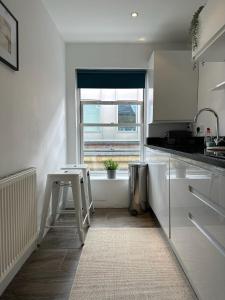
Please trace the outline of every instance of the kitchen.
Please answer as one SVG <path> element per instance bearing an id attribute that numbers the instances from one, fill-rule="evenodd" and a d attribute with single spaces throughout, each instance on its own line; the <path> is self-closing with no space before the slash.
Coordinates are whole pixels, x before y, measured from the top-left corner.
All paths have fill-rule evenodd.
<path id="1" fill-rule="evenodd" d="M 225 0 L 192 1 L 188 3 L 173 0 L 166 7 L 169 12 L 163 10 L 165 3 L 143 1 L 124 4 L 96 1 L 96 11 L 85 13 L 89 1 L 66 1 L 67 5 L 49 0 L 15 3 L 11 0 L 4 0 L 4 4 L 19 20 L 20 71 L 9 70 L 2 60 L 0 72 L 1 97 L 1 136 L 3 141 L 0 153 L 2 158 L 0 175 L 4 181 L 6 176 L 32 166 L 37 169 L 36 209 L 29 210 L 35 220 L 32 244 L 27 245 L 14 267 L 15 259 L 7 265 L 6 261 L 16 250 L 7 239 L 6 229 L 14 228 L 4 215 L 10 204 L 0 204 L 0 242 L 7 241 L 0 256 L 0 300 L 15 299 L 143 299 L 153 299 L 155 291 L 156 299 L 224 299 L 225 249 L 225 212 L 224 195 L 225 173 L 225 103 Z M 51 228 L 42 241 L 39 230 L 43 218 L 46 195 L 46 176 L 57 176 L 53 171 L 82 163 L 89 164 L 91 184 L 95 214 L 90 217 L 90 227 L 82 250 L 77 233 L 75 239 L 71 233 L 58 233 Z M 168 249 L 161 257 L 167 257 L 172 249 L 176 259 L 164 272 L 175 270 L 171 276 L 177 284 L 163 281 L 163 264 L 156 269 L 154 277 L 159 280 L 151 291 L 146 283 L 148 271 L 144 261 L 135 256 L 136 264 L 131 266 L 130 249 L 126 248 L 118 232 L 128 228 L 133 234 L 141 244 L 149 234 L 149 242 L 155 235 L 153 228 L 162 231 L 163 241 L 160 247 Z M 148 165 L 148 200 L 151 218 L 148 214 L 133 217 L 128 214 L 129 197 L 128 163 L 139 159 Z M 116 179 L 107 179 L 102 162 L 107 157 L 118 161 L 119 168 Z M 103 75 L 101 85 L 92 86 L 80 81 L 82 73 Z M 123 69 L 135 79 L 132 86 L 126 82 L 120 92 L 118 79 Z M 93 257 L 86 257 L 91 266 L 85 265 L 84 256 L 91 244 L 96 246 Z M 101 89 L 100 96 L 83 97 L 86 89 Z M 160 25 L 152 13 L 150 23 L 148 14 L 153 6 L 160 17 Z M 109 74 L 112 83 L 110 97 L 107 83 L 105 88 L 102 83 Z M 97 255 L 102 257 L 104 271 L 92 273 L 101 259 Z M 109 13 L 106 3 L 112 10 L 113 22 L 110 26 L 110 17 L 103 19 L 103 13 Z M 141 251 L 139 246 L 127 237 L 127 244 Z M 107 277 L 100 292 L 96 287 L 103 279 L 100 274 Z M 192 50 L 188 32 L 192 19 Z M 69 193 L 68 210 L 72 207 L 73 196 Z M 140 84 L 136 76 L 144 73 L 145 77 Z M 129 121 L 123 116 L 129 104 Z M 140 280 L 140 286 L 134 284 L 134 273 Z M 110 255 L 116 259 L 114 268 L 109 260 Z M 113 254 L 109 248 L 110 240 L 114 241 Z M 101 134 L 103 139 L 96 142 L 93 137 Z M 32 25 L 37 35 L 37 42 L 31 32 Z M 143 270 L 135 273 L 138 261 Z M 1 194 L 3 201 L 6 194 L 5 185 Z M 77 280 L 73 286 L 75 274 L 77 278 L 83 278 L 84 282 Z M 130 278 L 124 270 L 125 265 L 130 271 Z M 155 265 L 154 257 L 146 257 Z M 102 239 L 95 235 L 102 230 Z M 9 219 L 17 215 L 10 211 Z M 117 256 L 121 245 L 121 259 Z M 95 277 L 95 284 L 87 284 Z M 125 89 L 136 90 L 129 94 Z M 81 26 L 83 19 L 87 22 L 85 26 Z M 105 22 L 105 30 L 99 24 Z M 173 288 L 179 290 L 176 297 Z M 30 223 L 20 225 L 28 228 Z M 12 240 L 18 234 L 12 233 Z M 164 293 L 167 285 L 168 295 Z M 114 287 L 108 285 L 111 280 Z M 143 248 L 144 255 L 148 248 Z M 10 200 L 14 194 L 10 192 Z M 110 29 L 116 27 L 116 32 Z"/>

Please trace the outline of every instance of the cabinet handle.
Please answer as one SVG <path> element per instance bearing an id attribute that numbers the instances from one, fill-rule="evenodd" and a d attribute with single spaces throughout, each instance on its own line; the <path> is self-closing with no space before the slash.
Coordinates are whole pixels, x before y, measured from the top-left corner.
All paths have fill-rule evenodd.
<path id="1" fill-rule="evenodd" d="M 216 249 L 225 257 L 225 250 L 224 246 L 217 241 L 212 235 L 197 222 L 193 217 L 191 213 L 188 213 L 188 218 L 195 227 L 203 234 Z"/>
<path id="2" fill-rule="evenodd" d="M 224 218 L 225 218 L 225 212 L 224 208 L 219 205 L 215 203 L 214 203 L 208 199 L 202 194 L 195 189 L 191 186 L 189 184 L 188 188 L 189 192 L 195 197 L 207 206 L 214 210 L 215 212 Z"/>

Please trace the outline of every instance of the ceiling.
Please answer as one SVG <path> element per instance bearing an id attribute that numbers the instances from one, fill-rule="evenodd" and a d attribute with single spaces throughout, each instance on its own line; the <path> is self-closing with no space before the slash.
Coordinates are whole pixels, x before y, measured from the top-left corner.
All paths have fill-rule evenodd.
<path id="1" fill-rule="evenodd" d="M 193 14 L 198 7 L 207 1 L 197 0 L 43 0 L 44 4 L 65 41 L 70 42 L 122 42 L 126 43 L 143 42 L 150 42 L 154 43 L 163 42 L 186 42 L 188 39 L 188 31 L 190 22 Z M 131 11 L 137 11 L 140 15 L 135 19 L 131 17 Z"/>

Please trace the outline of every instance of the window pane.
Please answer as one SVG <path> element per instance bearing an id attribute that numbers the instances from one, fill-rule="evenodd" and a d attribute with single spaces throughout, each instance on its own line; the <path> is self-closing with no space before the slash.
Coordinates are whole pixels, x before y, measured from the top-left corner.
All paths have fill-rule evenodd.
<path id="1" fill-rule="evenodd" d="M 141 106 L 139 105 L 122 104 L 116 105 L 104 105 L 88 104 L 84 104 L 82 105 L 83 109 L 83 112 L 82 123 L 90 124 L 91 123 L 100 123 L 104 124 L 115 123 L 140 123 L 141 111 Z"/>
<path id="2" fill-rule="evenodd" d="M 86 127 L 89 126 L 85 126 L 84 131 L 84 142 L 83 149 L 84 163 L 88 165 L 91 170 L 104 170 L 103 162 L 107 159 L 113 159 L 119 163 L 119 170 L 127 170 L 129 162 L 140 160 L 140 127 L 135 127 L 135 130 L 130 132 L 122 132 L 118 131 L 118 127 L 99 127 L 99 132 L 94 132 L 88 133 Z"/>
<path id="3" fill-rule="evenodd" d="M 143 101 L 143 89 L 117 89 L 116 92 L 116 100 L 134 100 Z"/>
<path id="4" fill-rule="evenodd" d="M 80 96 L 81 100 L 100 100 L 101 96 L 101 89 L 80 89 Z"/>
<path id="5" fill-rule="evenodd" d="M 99 123 L 100 121 L 100 106 L 98 105 L 85 105 L 83 111 L 83 122 L 86 123 Z M 99 128 L 97 127 L 86 127 L 85 130 L 87 132 L 98 132 L 99 130 Z"/>
<path id="6" fill-rule="evenodd" d="M 116 90 L 114 89 L 102 89 L 101 92 L 101 99 L 99 100 L 106 101 L 114 101 L 116 98 Z"/>
<path id="7" fill-rule="evenodd" d="M 143 101 L 143 89 L 80 89 L 80 96 L 81 100 L 90 100 L 97 101 L 95 100 L 102 101 L 115 101 L 119 100 L 128 101 L 132 100 L 133 101 Z"/>
<path id="8" fill-rule="evenodd" d="M 127 105 L 121 104 L 123 105 L 118 105 L 118 122 L 119 124 L 124 123 L 129 123 L 133 124 L 137 122 L 137 105 Z M 136 129 L 136 127 L 132 127 L 134 126 L 130 127 L 118 127 L 119 131 L 135 131 Z"/>

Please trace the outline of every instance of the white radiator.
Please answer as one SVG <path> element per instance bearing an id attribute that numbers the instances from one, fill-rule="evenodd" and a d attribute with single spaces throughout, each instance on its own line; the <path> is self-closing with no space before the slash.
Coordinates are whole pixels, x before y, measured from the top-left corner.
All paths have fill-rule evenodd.
<path id="1" fill-rule="evenodd" d="M 33 251 L 36 245 L 37 233 L 37 214 L 36 191 L 36 169 L 31 168 L 0 179 L 0 295 L 25 261 Z"/>

